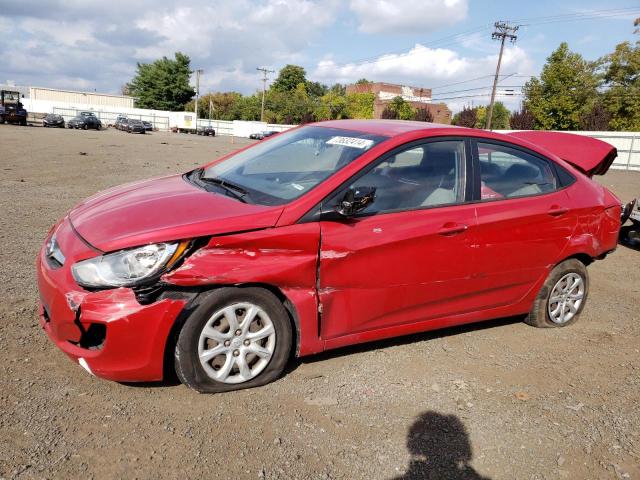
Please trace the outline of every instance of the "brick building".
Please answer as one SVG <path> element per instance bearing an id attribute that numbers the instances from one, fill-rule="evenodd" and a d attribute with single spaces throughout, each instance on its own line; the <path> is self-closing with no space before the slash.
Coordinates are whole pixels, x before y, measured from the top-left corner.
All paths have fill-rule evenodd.
<path id="1" fill-rule="evenodd" d="M 374 82 L 365 84 L 351 84 L 346 87 L 346 93 L 373 93 L 375 96 L 373 118 L 380 119 L 384 109 L 395 97 L 399 96 L 409 103 L 414 109 L 425 108 L 432 113 L 435 123 L 450 124 L 452 116 L 451 112 L 445 103 L 432 103 L 431 97 L 432 95 L 431 89 L 406 86 L 381 82 Z"/>

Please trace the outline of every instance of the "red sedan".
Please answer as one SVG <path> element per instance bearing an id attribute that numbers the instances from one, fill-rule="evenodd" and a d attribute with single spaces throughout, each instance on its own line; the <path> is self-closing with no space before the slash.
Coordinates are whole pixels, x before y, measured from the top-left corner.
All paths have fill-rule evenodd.
<path id="1" fill-rule="evenodd" d="M 553 132 L 521 132 L 508 135 L 418 122 L 344 120 L 319 123 L 295 128 L 190 172 L 133 183 L 102 192 L 79 204 L 50 230 L 37 262 L 41 325 L 59 348 L 93 375 L 117 381 L 152 381 L 162 379 L 170 365 L 184 384 L 202 392 L 218 392 L 262 385 L 279 377 L 291 355 L 302 356 L 352 344 L 501 317 L 523 315 L 527 323 L 539 327 L 560 327 L 575 323 L 584 307 L 590 286 L 586 266 L 616 249 L 621 213 L 620 201 L 590 176 L 605 173 L 617 155 L 614 147 L 593 138 Z"/>

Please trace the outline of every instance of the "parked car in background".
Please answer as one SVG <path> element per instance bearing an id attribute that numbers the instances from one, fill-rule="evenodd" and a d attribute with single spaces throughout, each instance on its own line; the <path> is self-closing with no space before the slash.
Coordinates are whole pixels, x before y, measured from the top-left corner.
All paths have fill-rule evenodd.
<path id="1" fill-rule="evenodd" d="M 125 130 L 129 120 L 125 117 L 118 117 L 115 122 L 114 127 L 119 130 Z"/>
<path id="2" fill-rule="evenodd" d="M 124 129 L 126 132 L 131 133 L 137 133 L 144 134 L 146 133 L 146 129 L 142 121 L 141 120 L 133 119 L 128 119 L 127 123 Z"/>
<path id="3" fill-rule="evenodd" d="M 280 132 L 274 131 L 264 131 L 258 133 L 250 134 L 249 138 L 252 139 L 262 140 L 263 139 L 279 133 Z"/>
<path id="4" fill-rule="evenodd" d="M 102 123 L 93 113 L 89 112 L 82 112 L 67 122 L 68 128 L 83 129 L 90 129 L 88 128 L 99 130 L 102 128 Z"/>
<path id="5" fill-rule="evenodd" d="M 207 127 L 202 127 L 197 130 L 197 134 L 199 135 L 208 136 L 215 136 L 216 134 L 215 130 L 214 128 L 210 126 L 205 126 Z"/>
<path id="6" fill-rule="evenodd" d="M 42 121 L 44 127 L 50 127 L 65 128 L 65 123 L 64 118 L 60 115 L 56 114 L 46 114 Z"/>
<path id="7" fill-rule="evenodd" d="M 142 121 L 143 126 L 145 127 L 145 131 L 153 131 L 153 124 L 150 122 L 146 121 Z"/>
<path id="8" fill-rule="evenodd" d="M 590 290 L 587 266 L 617 248 L 622 202 L 591 176 L 605 174 L 618 152 L 602 140 L 564 133 L 537 131 L 506 134 L 427 123 L 384 120 L 340 120 L 304 125 L 186 173 L 160 177 L 113 188 L 81 202 L 50 229 L 37 260 L 40 323 L 56 345 L 92 375 L 119 381 L 161 380 L 168 355 L 181 382 L 201 392 L 220 392 L 263 385 L 279 377 L 290 359 L 348 345 L 502 317 L 520 316 L 534 327 L 565 327 L 577 322 Z"/>

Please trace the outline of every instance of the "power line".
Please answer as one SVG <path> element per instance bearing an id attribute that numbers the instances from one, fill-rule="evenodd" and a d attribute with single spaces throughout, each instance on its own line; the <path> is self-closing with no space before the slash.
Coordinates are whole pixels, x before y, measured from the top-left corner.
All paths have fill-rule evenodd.
<path id="1" fill-rule="evenodd" d="M 487 85 L 489 86 L 483 86 L 465 89 L 453 90 L 452 91 L 440 92 L 436 95 L 441 95 L 457 93 L 468 92 L 478 90 L 488 89 L 492 88 L 491 85 Z M 501 85 L 501 88 L 507 89 L 507 88 L 511 89 L 516 88 L 523 88 L 523 85 Z"/>
<path id="2" fill-rule="evenodd" d="M 470 95 L 466 95 L 433 99 L 431 100 L 434 101 L 451 100 L 467 98 L 482 98 L 491 97 L 491 93 L 482 93 Z M 497 92 L 495 96 L 498 97 L 502 97 L 521 96 L 525 94 L 521 92 L 503 93 Z"/>
<path id="3" fill-rule="evenodd" d="M 513 22 L 523 25 L 537 25 L 562 21 L 572 21 L 586 19 L 608 18 L 622 15 L 633 14 L 636 12 L 640 11 L 640 8 L 636 7 L 626 7 L 624 8 L 608 9 L 583 12 L 576 12 L 568 14 L 563 14 L 548 16 L 523 18 L 510 20 Z"/>
<path id="4" fill-rule="evenodd" d="M 629 7 L 625 8 L 596 10 L 589 12 L 580 12 L 568 14 L 549 16 L 533 17 L 511 20 L 511 23 L 517 23 L 521 26 L 526 26 L 543 25 L 553 23 L 587 20 L 593 20 L 616 17 L 622 15 L 631 15 L 640 14 L 640 8 L 636 7 Z M 333 65 L 337 68 L 361 66 L 366 64 L 384 62 L 413 55 L 416 53 L 412 51 L 396 51 L 392 52 L 382 53 L 375 56 L 365 58 L 337 64 Z M 442 48 L 459 42 L 476 34 L 487 30 L 491 26 L 487 24 L 472 29 L 431 41 L 419 44 L 424 47 L 435 47 Z"/>

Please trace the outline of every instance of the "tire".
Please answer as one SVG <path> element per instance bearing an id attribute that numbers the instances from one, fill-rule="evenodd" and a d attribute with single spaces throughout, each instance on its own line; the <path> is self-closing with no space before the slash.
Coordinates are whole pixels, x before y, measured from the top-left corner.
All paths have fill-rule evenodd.
<path id="1" fill-rule="evenodd" d="M 557 265 L 550 273 L 539 292 L 525 321 L 529 325 L 541 328 L 565 327 L 574 323 L 578 320 L 587 300 L 589 288 L 589 279 L 586 266 L 580 261 L 576 259 L 569 259 Z"/>
<path id="2" fill-rule="evenodd" d="M 179 333 L 174 354 L 175 371 L 180 381 L 187 386 L 201 393 L 217 393 L 261 386 L 277 379 L 282 373 L 288 361 L 292 342 L 292 330 L 289 317 L 282 303 L 270 292 L 262 288 L 248 287 L 243 288 L 230 287 L 212 290 L 197 299 L 191 313 Z M 222 352 L 202 362 L 199 354 L 214 350 Z M 248 312 L 254 312 L 248 326 L 243 323 L 247 318 Z M 214 337 L 205 335 L 205 331 L 215 333 Z M 240 370 L 240 360 L 243 364 L 245 375 Z M 261 355 L 253 353 L 254 349 L 260 349 Z M 234 320 L 238 322 L 233 332 Z M 248 333 L 237 333 L 244 330 Z"/>

